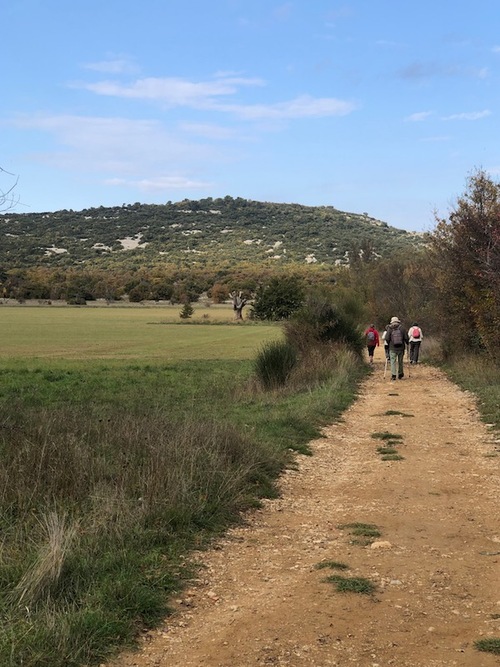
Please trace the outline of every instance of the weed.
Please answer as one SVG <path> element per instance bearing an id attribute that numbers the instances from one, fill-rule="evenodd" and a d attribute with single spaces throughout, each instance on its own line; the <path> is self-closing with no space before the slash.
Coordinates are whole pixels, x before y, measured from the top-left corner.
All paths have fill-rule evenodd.
<path id="1" fill-rule="evenodd" d="M 347 529 L 352 536 L 366 538 L 362 540 L 353 540 L 353 544 L 369 544 L 373 538 L 380 537 L 381 533 L 376 525 L 364 523 L 355 522 L 353 523 L 343 524 L 338 527 L 342 530 Z"/>
<path id="2" fill-rule="evenodd" d="M 345 570 L 350 569 L 348 565 L 344 563 L 336 561 L 323 561 L 315 565 L 315 569 L 332 569 Z"/>
<path id="3" fill-rule="evenodd" d="M 324 579 L 325 582 L 335 584 L 336 590 L 339 592 L 351 592 L 360 594 L 371 595 L 375 590 L 375 585 L 368 579 L 361 577 L 344 577 L 340 575 L 332 575 Z"/>
<path id="4" fill-rule="evenodd" d="M 401 411 L 397 410 L 387 410 L 384 414 L 384 415 L 389 416 L 395 416 L 410 417 L 414 417 L 414 415 L 412 414 L 405 413 Z"/>
<path id="5" fill-rule="evenodd" d="M 377 453 L 381 454 L 382 455 L 388 455 L 397 454 L 398 452 L 395 448 L 391 447 L 384 447 L 382 446 L 377 448 Z"/>
<path id="6" fill-rule="evenodd" d="M 389 461 L 404 460 L 404 457 L 397 453 L 392 453 L 390 454 L 386 454 L 381 457 L 382 462 L 383 461 Z"/>
<path id="7" fill-rule="evenodd" d="M 474 647 L 478 650 L 483 652 L 487 652 L 495 654 L 500 654 L 500 638 L 495 638 L 485 638 L 474 642 Z"/>
<path id="8" fill-rule="evenodd" d="M 387 441 L 389 440 L 398 441 L 403 439 L 403 436 L 399 434 L 392 433 L 387 431 L 382 431 L 384 432 L 375 432 L 370 435 L 374 439 L 378 439 Z"/>

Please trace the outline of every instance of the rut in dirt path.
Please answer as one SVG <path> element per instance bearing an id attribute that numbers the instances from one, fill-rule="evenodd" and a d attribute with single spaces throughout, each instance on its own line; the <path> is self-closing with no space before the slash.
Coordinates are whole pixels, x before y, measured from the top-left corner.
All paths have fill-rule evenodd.
<path id="1" fill-rule="evenodd" d="M 297 468 L 282 475 L 280 499 L 266 501 L 261 509 L 250 515 L 245 526 L 235 528 L 211 550 L 196 557 L 203 565 L 199 581 L 178 599 L 176 612 L 157 630 L 145 636 L 138 651 L 118 657 L 111 667 L 246 667 L 262 665 L 396 667 L 487 667 L 500 664 L 499 656 L 480 652 L 473 646 L 476 639 L 500 635 L 500 532 L 498 494 L 498 442 L 479 418 L 472 397 L 448 381 L 438 370 L 423 365 L 412 369 L 412 377 L 395 382 L 383 378 L 383 368 L 379 363 L 363 387 L 359 398 L 338 423 L 324 429 L 324 437 L 312 443 L 313 457 L 299 457 Z M 324 579 L 331 574 L 360 578 L 374 586 L 373 594 L 342 593 Z M 364 542 L 342 525 L 368 523 L 380 534 Z M 382 433 L 392 433 L 393 460 L 384 460 Z M 344 571 L 317 568 L 326 562 L 347 565 Z"/>

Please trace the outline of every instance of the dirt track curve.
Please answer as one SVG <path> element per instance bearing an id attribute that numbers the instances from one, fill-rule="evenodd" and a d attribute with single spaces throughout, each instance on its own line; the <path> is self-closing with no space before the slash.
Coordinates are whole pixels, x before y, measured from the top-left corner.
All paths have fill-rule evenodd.
<path id="1" fill-rule="evenodd" d="M 144 636 L 139 651 L 120 656 L 111 667 L 209 667 L 304 666 L 419 667 L 499 667 L 500 657 L 474 648 L 474 640 L 500 635 L 500 533 L 498 483 L 500 440 L 479 419 L 472 396 L 459 390 L 439 371 L 426 365 L 411 367 L 411 377 L 395 382 L 383 378 L 383 368 L 379 359 L 374 372 L 364 384 L 359 398 L 340 421 L 324 429 L 324 437 L 312 443 L 313 457 L 299 456 L 297 470 L 289 470 L 281 480 L 282 495 L 248 517 L 247 525 L 233 529 L 212 549 L 196 556 L 204 564 L 199 581 L 176 601 L 177 610 L 159 629 Z M 323 561 L 338 561 L 350 566 L 342 575 L 369 579 L 376 587 L 374 594 L 340 593 L 324 578 L 338 571 L 316 568 Z M 397 449 L 404 459 L 384 462 L 376 448 L 383 444 L 371 435 L 386 430 L 403 436 Z M 382 534 L 369 545 L 354 544 L 349 530 L 338 526 L 357 522 L 375 524 Z"/>

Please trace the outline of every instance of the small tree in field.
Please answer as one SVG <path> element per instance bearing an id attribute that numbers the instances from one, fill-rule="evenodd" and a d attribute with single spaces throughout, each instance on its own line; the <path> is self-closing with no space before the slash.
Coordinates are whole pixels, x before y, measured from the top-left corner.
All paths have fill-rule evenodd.
<path id="1" fill-rule="evenodd" d="M 191 303 L 192 302 L 186 301 L 179 315 L 181 319 L 188 319 L 193 315 L 194 311 L 194 309 Z"/>

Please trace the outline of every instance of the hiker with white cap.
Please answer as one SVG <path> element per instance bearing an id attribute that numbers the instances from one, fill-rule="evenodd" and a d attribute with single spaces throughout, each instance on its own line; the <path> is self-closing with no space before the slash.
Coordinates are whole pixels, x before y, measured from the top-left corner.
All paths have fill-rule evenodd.
<path id="1" fill-rule="evenodd" d="M 402 379 L 404 376 L 403 359 L 404 359 L 405 348 L 409 343 L 409 338 L 407 332 L 402 325 L 398 317 L 392 317 L 386 333 L 385 340 L 389 346 L 389 351 L 391 370 L 391 380 Z"/>

